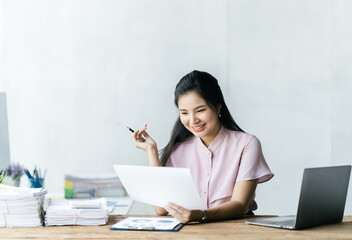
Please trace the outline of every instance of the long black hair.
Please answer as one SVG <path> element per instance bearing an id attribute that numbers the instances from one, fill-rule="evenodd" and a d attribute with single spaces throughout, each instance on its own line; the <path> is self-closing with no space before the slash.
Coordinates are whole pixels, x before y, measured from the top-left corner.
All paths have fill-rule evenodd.
<path id="1" fill-rule="evenodd" d="M 220 124 L 227 129 L 235 131 L 243 131 L 237 124 L 234 120 L 229 111 L 225 103 L 223 95 L 219 85 L 217 79 L 208 73 L 194 70 L 182 78 L 177 85 L 174 93 L 176 106 L 178 107 L 178 103 L 179 97 L 189 92 L 194 91 L 199 94 L 214 111 L 218 112 L 217 108 L 220 108 L 219 117 Z M 164 166 L 169 158 L 172 151 L 176 143 L 184 141 L 194 134 L 187 130 L 181 122 L 178 116 L 172 132 L 171 137 L 167 145 L 161 151 L 161 165 Z"/>

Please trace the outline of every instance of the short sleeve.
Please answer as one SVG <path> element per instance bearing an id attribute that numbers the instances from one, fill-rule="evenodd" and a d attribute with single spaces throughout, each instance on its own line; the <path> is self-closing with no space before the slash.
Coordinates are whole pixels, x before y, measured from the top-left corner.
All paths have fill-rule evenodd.
<path id="1" fill-rule="evenodd" d="M 253 136 L 243 150 L 240 162 L 240 164 L 237 176 L 236 181 L 245 181 L 249 180 L 258 179 L 258 183 L 262 183 L 267 181 L 271 179 L 274 175 L 269 168 L 265 160 L 263 155 L 260 141 L 254 136 Z"/>

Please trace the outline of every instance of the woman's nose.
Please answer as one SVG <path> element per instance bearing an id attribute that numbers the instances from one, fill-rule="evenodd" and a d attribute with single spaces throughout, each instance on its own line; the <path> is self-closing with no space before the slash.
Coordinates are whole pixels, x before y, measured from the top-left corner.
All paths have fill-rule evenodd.
<path id="1" fill-rule="evenodd" d="M 190 120 L 191 125 L 194 125 L 198 123 L 199 121 L 199 120 L 195 114 L 191 114 L 190 119 Z"/>

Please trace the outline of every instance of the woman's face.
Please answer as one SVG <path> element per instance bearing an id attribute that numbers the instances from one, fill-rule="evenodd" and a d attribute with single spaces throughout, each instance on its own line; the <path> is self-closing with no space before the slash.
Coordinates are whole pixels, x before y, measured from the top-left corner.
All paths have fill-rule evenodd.
<path id="1" fill-rule="evenodd" d="M 180 119 L 183 125 L 191 132 L 197 137 L 201 138 L 204 144 L 208 147 L 215 138 L 217 134 L 220 129 L 220 122 L 218 118 L 218 113 L 206 103 L 206 102 L 197 92 L 192 91 L 187 93 L 180 96 L 178 100 L 178 106 L 180 114 Z"/>

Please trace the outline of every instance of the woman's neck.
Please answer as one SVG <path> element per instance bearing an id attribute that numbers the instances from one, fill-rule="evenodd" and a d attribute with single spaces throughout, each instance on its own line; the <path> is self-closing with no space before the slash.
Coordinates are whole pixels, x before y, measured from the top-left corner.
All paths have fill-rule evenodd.
<path id="1" fill-rule="evenodd" d="M 202 143 L 208 148 L 214 140 L 218 134 L 221 128 L 221 124 L 219 123 L 218 127 L 216 129 L 213 134 L 206 136 L 205 136 L 202 138 L 201 139 Z"/>

